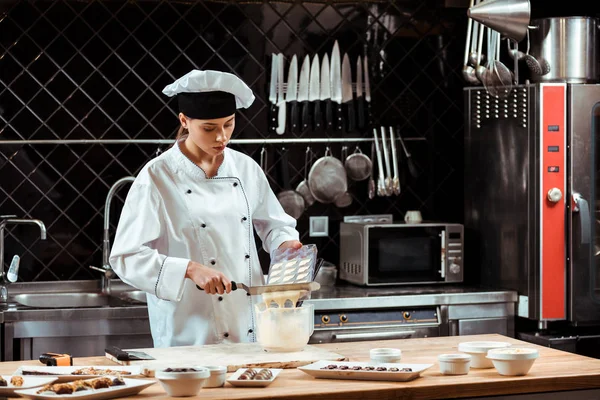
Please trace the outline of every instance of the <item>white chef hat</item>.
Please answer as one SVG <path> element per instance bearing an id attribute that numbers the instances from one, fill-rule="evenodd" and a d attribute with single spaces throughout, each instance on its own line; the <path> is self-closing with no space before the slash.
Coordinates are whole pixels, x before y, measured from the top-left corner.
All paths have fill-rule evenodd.
<path id="1" fill-rule="evenodd" d="M 179 110 L 189 118 L 202 119 L 211 119 L 222 118 L 234 114 L 237 108 L 248 108 L 253 102 L 255 98 L 251 89 L 237 76 L 229 73 L 211 70 L 192 70 L 163 89 L 163 93 L 170 97 L 177 95 Z"/>

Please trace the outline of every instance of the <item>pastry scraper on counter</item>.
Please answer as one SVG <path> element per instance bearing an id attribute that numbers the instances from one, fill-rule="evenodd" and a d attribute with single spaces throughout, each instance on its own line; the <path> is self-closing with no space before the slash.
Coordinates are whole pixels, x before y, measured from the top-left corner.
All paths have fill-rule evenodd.
<path id="1" fill-rule="evenodd" d="M 118 363 L 122 365 L 129 365 L 130 361 L 149 360 L 155 360 L 155 358 L 151 356 L 144 352 L 139 351 L 135 351 L 123 350 L 115 346 L 111 346 L 105 349 L 105 356 L 109 359 Z"/>

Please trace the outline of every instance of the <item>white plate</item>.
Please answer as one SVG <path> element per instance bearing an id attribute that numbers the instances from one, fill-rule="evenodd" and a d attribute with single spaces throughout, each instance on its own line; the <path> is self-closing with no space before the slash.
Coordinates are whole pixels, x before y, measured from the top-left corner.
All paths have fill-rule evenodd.
<path id="1" fill-rule="evenodd" d="M 130 379 L 124 378 L 125 385 L 99 389 L 92 389 L 84 391 L 81 391 L 70 394 L 59 395 L 55 394 L 37 394 L 37 391 L 41 388 L 37 388 L 22 390 L 18 390 L 14 391 L 21 396 L 33 399 L 45 400 L 76 399 L 96 400 L 109 399 L 119 397 L 123 397 L 137 394 L 146 388 L 156 383 L 156 381 L 143 380 L 137 379 Z"/>
<path id="2" fill-rule="evenodd" d="M 413 380 L 419 377 L 422 372 L 433 366 L 433 364 L 417 364 L 395 363 L 379 363 L 357 362 L 346 362 L 326 361 L 322 360 L 311 364 L 297 368 L 308 374 L 317 378 L 332 379 L 367 380 L 390 381 L 401 381 L 401 382 Z M 347 370 L 331 369 L 320 369 L 329 365 L 346 366 L 350 368 L 356 366 L 365 367 L 367 366 L 392 368 L 393 367 L 400 369 L 405 368 L 411 368 L 413 372 L 405 372 L 399 371 L 395 372 L 385 371 Z"/>
<path id="3" fill-rule="evenodd" d="M 234 386 L 247 387 L 265 387 L 271 384 L 276 378 L 282 369 L 269 369 L 273 375 L 270 380 L 242 380 L 238 379 L 248 368 L 240 368 L 227 380 L 230 384 Z M 252 368 L 258 371 L 264 368 Z"/>
<path id="4" fill-rule="evenodd" d="M 50 383 L 56 381 L 56 377 L 22 376 L 23 380 L 23 385 L 19 387 L 11 385 L 10 380 L 11 382 L 12 375 L 1 375 L 7 382 L 9 386 L 4 386 L 0 387 L 0 396 L 15 397 L 19 397 L 15 392 L 15 390 L 18 390 L 39 387 Z"/>
<path id="5" fill-rule="evenodd" d="M 58 382 L 66 382 L 81 379 L 88 379 L 97 377 L 102 375 L 73 375 L 73 372 L 79 369 L 88 368 L 92 367 L 96 369 L 109 369 L 115 371 L 119 371 L 130 372 L 130 375 L 122 375 L 123 378 L 131 378 L 135 376 L 142 376 L 142 366 L 38 366 L 22 366 L 17 369 L 13 375 L 21 375 L 25 377 L 52 377 L 56 378 Z M 49 373 L 53 375 L 27 375 L 22 372 L 29 371 Z"/>

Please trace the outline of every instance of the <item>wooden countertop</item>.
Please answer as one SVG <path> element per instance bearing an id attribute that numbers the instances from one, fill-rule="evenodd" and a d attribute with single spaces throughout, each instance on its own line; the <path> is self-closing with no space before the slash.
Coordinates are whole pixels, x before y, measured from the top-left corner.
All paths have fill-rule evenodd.
<path id="1" fill-rule="evenodd" d="M 227 384 L 223 388 L 201 389 L 197 398 L 206 399 L 265 399 L 282 398 L 305 399 L 338 398 L 343 399 L 435 399 L 517 394 L 600 388 L 600 360 L 585 357 L 524 342 L 499 335 L 468 336 L 326 344 L 317 346 L 348 356 L 351 361 L 369 361 L 369 349 L 377 347 L 393 347 L 402 349 L 402 363 L 433 363 L 433 367 L 423 373 L 422 377 L 410 382 L 355 381 L 316 379 L 296 369 L 284 370 L 272 384 L 265 388 L 238 388 Z M 438 354 L 456 352 L 458 343 L 476 340 L 506 341 L 519 345 L 538 348 L 541 354 L 526 377 L 502 377 L 493 369 L 480 370 L 472 369 L 467 376 L 444 376 L 440 374 L 437 359 Z M 168 398 L 158 382 L 130 399 Z M 41 365 L 37 360 L 0 363 L 0 374 L 11 374 L 21 365 Z M 104 357 L 75 358 L 74 365 L 117 365 Z"/>

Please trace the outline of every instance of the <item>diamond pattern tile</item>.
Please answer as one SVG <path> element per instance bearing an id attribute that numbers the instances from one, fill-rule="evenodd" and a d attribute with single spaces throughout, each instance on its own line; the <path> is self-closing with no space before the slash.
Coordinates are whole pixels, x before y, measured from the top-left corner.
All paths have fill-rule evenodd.
<path id="1" fill-rule="evenodd" d="M 3 145 L 1 140 L 46 139 L 173 139 L 176 130 L 175 103 L 161 94 L 162 87 L 193 68 L 212 68 L 235 72 L 251 86 L 257 97 L 253 107 L 238 114 L 235 138 L 267 138 L 276 136 L 269 128 L 268 90 L 271 53 L 282 52 L 289 61 L 294 54 L 300 56 L 329 53 L 336 38 L 355 66 L 357 56 L 368 55 L 371 63 L 371 82 L 375 123 L 396 126 L 404 138 L 423 138 L 427 140 L 405 142 L 420 173 L 416 179 L 406 171 L 406 157 L 400 153 L 402 193 L 396 197 L 367 199 L 367 182 L 349 182 L 354 203 L 343 209 L 316 203 L 297 222 L 303 241 L 318 245 L 321 256 L 335 263 L 338 259 L 338 225 L 345 215 L 392 212 L 398 220 L 409 209 L 420 209 L 426 218 L 462 222 L 462 85 L 460 70 L 466 20 L 463 10 L 442 9 L 436 0 L 369 3 L 326 2 L 212 1 L 175 2 L 163 0 L 147 1 L 36 1 L 18 0 L 0 23 L 0 213 L 42 219 L 48 228 L 48 240 L 41 241 L 35 228 L 18 226 L 7 230 L 5 259 L 9 262 L 13 253 L 21 255 L 21 281 L 99 278 L 88 266 L 100 264 L 104 200 L 110 186 L 121 177 L 136 174 L 143 165 L 169 146 L 155 144 Z M 279 159 L 282 146 L 267 146 L 268 162 L 267 175 L 275 193 L 282 188 Z M 290 145 L 291 180 L 294 187 L 304 178 L 305 145 Z M 330 238 L 308 238 L 308 219 L 312 215 L 327 215 L 330 219 Z M 113 200 L 111 224 L 114 231 L 127 190 L 123 188 Z M 232 146 L 258 160 L 262 145 Z M 299 137 L 335 137 L 337 132 L 315 132 L 308 130 L 295 134 Z M 310 146 L 317 158 L 325 153 L 325 145 Z M 330 147 L 335 157 L 341 157 L 341 144 Z M 363 152 L 371 155 L 370 144 L 360 145 Z M 261 260 L 267 265 L 266 253 L 261 252 Z M 371 132 L 362 132 L 355 135 L 371 136 Z"/>

